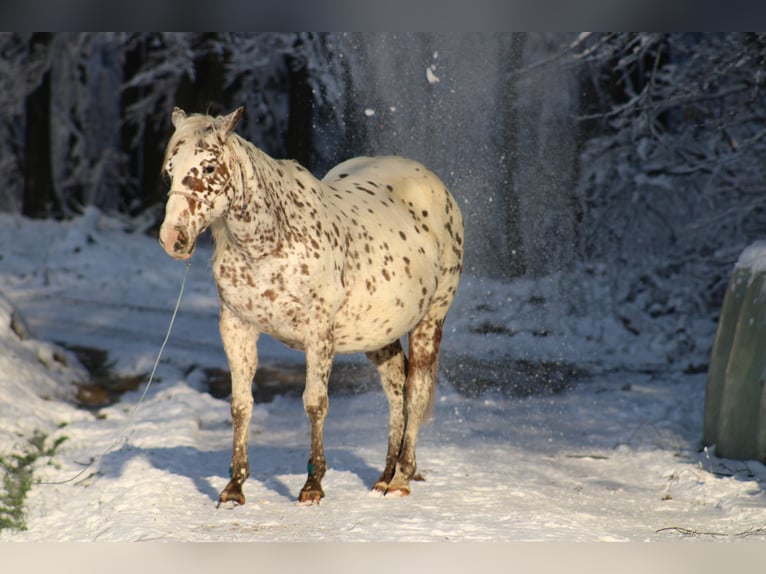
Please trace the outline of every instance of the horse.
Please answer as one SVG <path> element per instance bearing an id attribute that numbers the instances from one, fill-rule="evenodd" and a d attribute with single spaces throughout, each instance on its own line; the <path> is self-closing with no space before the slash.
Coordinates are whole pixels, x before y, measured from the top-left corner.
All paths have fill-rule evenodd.
<path id="1" fill-rule="evenodd" d="M 310 450 L 306 481 L 299 494 L 299 502 L 318 503 L 324 496 L 321 482 L 327 470 L 322 432 L 328 411 L 328 382 L 334 354 L 363 352 L 376 367 L 389 405 L 389 436 L 384 469 L 372 489 L 382 493 L 410 494 L 410 481 L 417 478 L 415 448 L 420 425 L 433 403 L 436 370 L 445 317 L 456 292 L 462 270 L 464 221 L 455 199 L 436 175 L 416 161 L 394 156 L 352 158 L 331 169 L 321 181 L 296 161 L 274 159 L 235 132 L 243 106 L 226 115 L 189 114 L 177 107 L 172 113 L 173 132 L 166 149 L 162 170 L 170 184 L 159 240 L 166 253 L 179 261 L 192 257 L 198 236 L 209 227 L 215 244 L 212 265 L 220 302 L 219 331 L 231 373 L 231 409 L 233 437 L 230 479 L 217 502 L 246 503 L 242 488 L 249 475 L 248 432 L 253 406 L 252 384 L 258 361 L 257 342 L 261 332 L 305 354 L 306 369 L 303 405 L 310 424 Z M 406 357 L 400 340 L 407 334 L 409 349 Z"/>

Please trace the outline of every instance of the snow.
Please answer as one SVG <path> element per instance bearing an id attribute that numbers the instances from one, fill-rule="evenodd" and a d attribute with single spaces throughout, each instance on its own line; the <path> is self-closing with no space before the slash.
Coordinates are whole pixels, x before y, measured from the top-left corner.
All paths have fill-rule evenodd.
<path id="1" fill-rule="evenodd" d="M 756 241 L 743 250 L 737 262 L 735 267 L 739 269 L 749 269 L 753 276 L 766 270 L 766 241 Z"/>
<path id="2" fill-rule="evenodd" d="M 92 411 L 74 406 L 72 381 L 83 381 L 85 371 L 56 342 L 107 349 L 118 373 L 136 375 L 150 372 L 167 329 L 186 266 L 170 259 L 138 226 L 91 210 L 71 222 L 38 221 L 0 214 L 0 446 L 0 456 L 21 451 L 34 430 L 66 439 L 51 459 L 42 457 L 34 464 L 35 482 L 26 500 L 26 530 L 1 530 L 0 541 L 652 541 L 761 539 L 766 527 L 766 467 L 758 462 L 724 460 L 700 449 L 705 373 L 685 374 L 685 361 L 705 361 L 713 330 L 695 329 L 703 343 L 684 356 L 673 337 L 659 329 L 630 333 L 608 313 L 576 314 L 569 299 L 555 296 L 571 278 L 557 276 L 504 283 L 466 275 L 445 331 L 441 378 L 432 421 L 421 432 L 417 461 L 426 481 L 414 483 L 410 497 L 386 497 L 370 492 L 385 456 L 387 404 L 377 385 L 355 395 L 332 390 L 325 439 L 329 469 L 323 485 L 327 497 L 314 507 L 295 503 L 305 477 L 309 427 L 299 398 L 288 394 L 256 406 L 251 429 L 251 476 L 245 485 L 246 506 L 216 508 L 217 495 L 226 483 L 232 437 L 228 402 L 205 392 L 204 368 L 227 368 L 217 332 L 217 297 L 209 265 L 211 246 L 201 243 L 189 269 L 185 293 L 154 382 L 141 403 L 142 388 L 126 393 L 118 403 Z M 541 360 L 578 369 L 564 389 L 535 389 L 534 368 Z M 261 366 L 299 364 L 303 357 L 264 337 L 260 347 Z M 26 326 L 33 337 L 20 338 L 10 324 Z M 581 292 L 598 301 L 598 285 Z M 532 374 L 519 368 L 519 358 L 530 362 Z"/>
<path id="3" fill-rule="evenodd" d="M 435 71 L 436 67 L 432 65 L 426 68 L 426 77 L 429 84 L 434 84 L 440 82 L 440 78 L 436 75 Z"/>

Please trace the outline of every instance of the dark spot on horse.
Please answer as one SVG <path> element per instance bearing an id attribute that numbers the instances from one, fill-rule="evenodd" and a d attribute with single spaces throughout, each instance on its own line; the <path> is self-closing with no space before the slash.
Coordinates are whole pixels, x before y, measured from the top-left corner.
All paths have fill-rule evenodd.
<path id="1" fill-rule="evenodd" d="M 391 277 L 387 269 L 383 268 L 385 269 L 382 269 L 382 274 L 387 281 L 391 281 Z"/>
<path id="2" fill-rule="evenodd" d="M 303 183 L 298 179 L 296 177 L 295 181 L 297 184 L 301 189 L 305 189 L 305 187 Z"/>
<path id="3" fill-rule="evenodd" d="M 399 234 L 402 239 L 406 241 L 406 235 L 403 231 L 399 231 Z"/>
<path id="4" fill-rule="evenodd" d="M 345 178 L 350 174 L 344 173 L 340 174 L 339 174 L 338 178 L 341 179 Z"/>
<path id="5" fill-rule="evenodd" d="M 187 175 L 182 179 L 181 184 L 193 191 L 200 192 L 205 191 L 205 183 L 201 179 Z M 192 170 L 193 172 L 196 168 Z"/>
<path id="6" fill-rule="evenodd" d="M 423 217 L 427 217 L 428 215 L 428 211 L 426 210 L 424 210 L 421 212 Z"/>

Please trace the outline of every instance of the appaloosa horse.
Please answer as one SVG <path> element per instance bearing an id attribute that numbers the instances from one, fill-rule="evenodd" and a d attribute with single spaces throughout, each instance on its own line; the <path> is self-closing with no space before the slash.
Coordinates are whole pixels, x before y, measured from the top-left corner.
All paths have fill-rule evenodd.
<path id="1" fill-rule="evenodd" d="M 297 162 L 271 158 L 234 132 L 243 108 L 224 116 L 188 115 L 177 107 L 171 116 L 175 131 L 167 146 L 164 167 L 171 184 L 159 241 L 167 253 L 178 260 L 191 257 L 197 237 L 210 225 L 215 243 L 213 269 L 221 303 L 220 330 L 232 377 L 233 450 L 230 481 L 220 495 L 220 501 L 245 502 L 242 485 L 249 475 L 248 430 L 253 405 L 252 384 L 257 364 L 256 344 L 260 333 L 268 334 L 291 347 L 305 351 L 307 372 L 303 399 L 311 430 L 308 477 L 298 499 L 313 503 L 324 496 L 321 484 L 326 468 L 322 430 L 328 410 L 328 382 L 334 353 L 364 352 L 377 367 L 390 406 L 388 450 L 384 470 L 374 488 L 380 492 L 408 494 L 416 471 L 415 446 L 421 420 L 432 404 L 435 374 L 444 318 L 456 292 L 462 268 L 463 222 L 456 202 L 437 176 L 415 161 L 396 157 L 359 157 L 340 164 L 319 181 Z M 399 338 L 409 333 L 409 360 L 405 357 Z"/>

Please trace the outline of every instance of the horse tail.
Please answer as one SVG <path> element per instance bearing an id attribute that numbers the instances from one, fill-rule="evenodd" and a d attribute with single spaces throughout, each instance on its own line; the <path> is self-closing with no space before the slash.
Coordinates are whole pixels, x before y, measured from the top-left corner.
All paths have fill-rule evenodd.
<path id="1" fill-rule="evenodd" d="M 428 390 L 428 400 L 426 408 L 423 415 L 423 422 L 430 422 L 433 418 L 433 411 L 436 395 L 436 376 L 438 364 L 438 358 L 434 362 L 431 369 L 431 384 Z"/>

